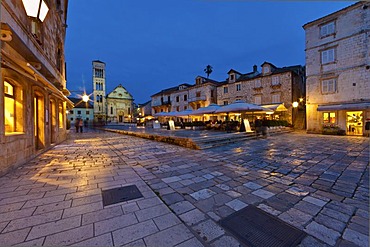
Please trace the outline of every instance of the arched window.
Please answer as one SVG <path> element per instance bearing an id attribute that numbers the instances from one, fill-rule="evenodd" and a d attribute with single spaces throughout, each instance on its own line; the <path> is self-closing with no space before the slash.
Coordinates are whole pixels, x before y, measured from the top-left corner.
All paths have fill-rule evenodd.
<path id="1" fill-rule="evenodd" d="M 4 81 L 4 115 L 5 133 L 23 132 L 24 126 L 23 128 L 24 123 L 23 104 L 23 92 L 21 87 L 7 81 Z"/>

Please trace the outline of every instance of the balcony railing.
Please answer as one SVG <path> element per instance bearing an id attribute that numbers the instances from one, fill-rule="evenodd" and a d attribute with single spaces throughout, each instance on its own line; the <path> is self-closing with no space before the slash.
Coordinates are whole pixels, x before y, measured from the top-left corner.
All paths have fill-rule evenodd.
<path id="1" fill-rule="evenodd" d="M 160 102 L 154 102 L 153 101 L 152 106 L 158 106 L 167 105 L 171 105 L 171 101 L 164 101 Z"/>
<path id="2" fill-rule="evenodd" d="M 206 96 L 200 96 L 196 97 L 192 97 L 188 99 L 188 101 L 189 103 L 199 101 L 206 101 Z"/>

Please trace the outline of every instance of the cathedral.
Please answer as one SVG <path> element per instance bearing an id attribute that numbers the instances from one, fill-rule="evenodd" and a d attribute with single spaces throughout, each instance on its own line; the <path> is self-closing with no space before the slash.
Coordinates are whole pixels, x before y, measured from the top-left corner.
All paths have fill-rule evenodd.
<path id="1" fill-rule="evenodd" d="M 98 121 L 100 122 L 105 121 L 108 123 L 117 123 L 132 122 L 133 118 L 133 102 L 134 100 L 131 94 L 120 84 L 110 93 L 106 94 L 106 76 L 105 63 L 98 60 L 92 61 L 93 69 L 93 94 L 94 116 L 94 121 Z"/>

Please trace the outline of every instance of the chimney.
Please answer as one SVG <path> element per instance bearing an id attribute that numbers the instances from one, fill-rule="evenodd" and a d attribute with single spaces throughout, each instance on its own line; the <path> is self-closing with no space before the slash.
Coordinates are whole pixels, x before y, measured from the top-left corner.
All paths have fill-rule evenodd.
<path id="1" fill-rule="evenodd" d="M 253 72 L 258 72 L 257 69 L 257 65 L 254 65 L 253 68 Z"/>

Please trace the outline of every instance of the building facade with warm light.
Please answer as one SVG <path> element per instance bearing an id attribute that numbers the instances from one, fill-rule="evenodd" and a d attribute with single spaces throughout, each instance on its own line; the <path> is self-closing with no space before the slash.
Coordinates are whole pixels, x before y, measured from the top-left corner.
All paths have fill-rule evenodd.
<path id="1" fill-rule="evenodd" d="M 196 110 L 197 109 L 208 106 L 209 104 L 216 103 L 217 101 L 217 87 L 219 84 L 219 82 L 201 76 L 197 76 L 195 80 L 195 85 L 189 88 L 189 93 L 188 102 L 192 109 Z"/>
<path id="2" fill-rule="evenodd" d="M 97 122 L 117 123 L 132 122 L 136 119 L 133 118 L 133 103 L 134 99 L 132 95 L 120 84 L 110 93 L 106 94 L 106 65 L 103 61 L 96 60 L 92 62 L 92 71 L 93 93 L 94 121 Z"/>
<path id="3" fill-rule="evenodd" d="M 152 114 L 153 116 L 158 113 L 163 112 L 180 111 L 188 109 L 189 105 L 188 104 L 188 88 L 192 86 L 192 85 L 185 83 L 177 86 L 165 89 L 151 96 L 151 100 Z"/>
<path id="4" fill-rule="evenodd" d="M 77 98 L 67 97 L 74 103 L 74 107 L 70 110 L 69 110 L 67 114 L 67 118 L 70 122 L 72 127 L 73 126 L 74 126 L 76 120 L 81 119 L 87 124 L 90 125 L 92 121 L 94 118 L 94 111 L 93 113 L 94 108 L 92 104 L 89 100 L 85 101 L 81 98 Z"/>
<path id="5" fill-rule="evenodd" d="M 107 111 L 106 113 L 108 122 L 122 123 L 125 122 L 132 122 L 134 121 L 133 116 L 133 104 L 134 98 L 120 83 L 113 91 L 107 95 L 106 99 L 107 105 Z"/>
<path id="6" fill-rule="evenodd" d="M 1 73 L 0 96 L 1 107 L 0 116 L 0 174 L 4 173 L 10 169 L 25 162 L 49 147 L 53 144 L 65 140 L 67 135 L 66 124 L 66 110 L 73 105 L 66 97 L 69 93 L 66 87 L 66 83 L 64 49 L 68 0 L 54 1 L 37 1 L 3 0 L 1 4 L 1 36 Z"/>
<path id="7" fill-rule="evenodd" d="M 261 66 L 262 72 L 259 72 L 256 65 L 253 66 L 253 71 L 244 74 L 232 69 L 228 73 L 228 79 L 217 87 L 217 105 L 226 105 L 232 103 L 236 100 L 243 100 L 249 103 L 265 106 L 272 111 L 266 117 L 277 119 L 286 120 L 297 128 L 304 129 L 304 105 L 301 101 L 302 107 L 293 108 L 293 102 L 303 99 L 305 95 L 305 76 L 304 67 L 300 65 L 284 67 L 280 68 L 268 62 L 264 62 Z"/>
<path id="8" fill-rule="evenodd" d="M 154 115 L 161 112 L 179 112 L 187 110 L 195 110 L 200 108 L 205 107 L 212 103 L 216 103 L 217 101 L 216 95 L 217 89 L 219 82 L 201 76 L 197 76 L 193 85 L 186 83 L 181 84 L 178 86 L 166 89 L 163 90 L 151 96 L 152 108 L 152 114 Z M 192 118 L 196 121 L 199 117 Z M 191 118 L 186 118 L 185 121 L 186 121 Z"/>
<path id="9" fill-rule="evenodd" d="M 308 23 L 303 26 L 306 36 L 306 56 L 307 96 L 306 100 L 307 108 L 307 133 L 322 133 L 331 129 L 337 129 L 348 135 L 363 135 L 365 131 L 366 122 L 370 122 L 370 79 L 369 46 L 370 4 L 367 2 L 358 2 L 353 5 Z"/>

